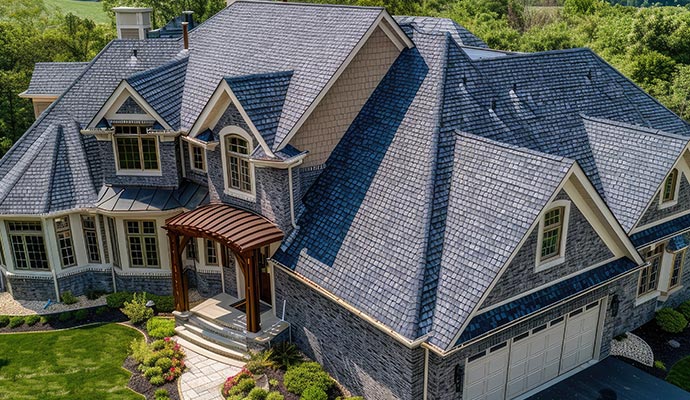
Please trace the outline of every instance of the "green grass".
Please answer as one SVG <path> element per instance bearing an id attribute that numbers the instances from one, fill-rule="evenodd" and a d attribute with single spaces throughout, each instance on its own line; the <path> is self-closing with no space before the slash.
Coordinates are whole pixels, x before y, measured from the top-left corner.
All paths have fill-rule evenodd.
<path id="1" fill-rule="evenodd" d="M 126 388 L 131 373 L 121 367 L 127 355 L 129 344 L 133 339 L 141 337 L 140 333 L 132 329 L 115 324 L 106 324 L 56 332 L 0 335 L 0 399 L 25 400 L 33 399 L 52 400 L 56 399 L 85 400 L 140 400 L 144 397 Z"/>
<path id="2" fill-rule="evenodd" d="M 677 362 L 670 370 L 666 378 L 667 381 L 685 390 L 690 391 L 690 357 L 686 357 Z"/>
<path id="3" fill-rule="evenodd" d="M 92 19 L 96 23 L 110 24 L 112 22 L 104 10 L 101 2 L 81 0 L 43 0 L 48 8 L 49 9 L 59 9 L 61 12 L 66 14 L 70 12 L 79 17 Z"/>

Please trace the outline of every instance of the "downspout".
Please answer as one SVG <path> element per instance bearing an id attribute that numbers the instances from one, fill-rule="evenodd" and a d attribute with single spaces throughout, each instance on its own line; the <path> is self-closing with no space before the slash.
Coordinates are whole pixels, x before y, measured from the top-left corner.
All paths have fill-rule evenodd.
<path id="1" fill-rule="evenodd" d="M 424 374 L 423 378 L 424 382 L 423 393 L 423 400 L 427 400 L 428 398 L 428 385 L 429 363 L 429 349 L 426 347 L 424 347 L 425 352 L 424 361 Z"/>
<path id="2" fill-rule="evenodd" d="M 292 169 L 293 167 L 301 165 L 304 159 L 300 159 L 288 166 L 288 175 L 289 193 L 290 213 L 292 228 L 296 229 L 297 227 L 295 215 L 294 196 L 293 189 L 293 180 Z"/>

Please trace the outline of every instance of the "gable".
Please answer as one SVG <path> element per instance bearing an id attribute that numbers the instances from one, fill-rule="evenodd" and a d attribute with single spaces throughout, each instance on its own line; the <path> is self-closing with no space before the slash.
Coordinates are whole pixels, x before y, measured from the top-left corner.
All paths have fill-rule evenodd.
<path id="1" fill-rule="evenodd" d="M 147 114 L 145 110 L 129 95 L 119 108 L 115 112 L 116 115 L 129 114 Z"/>
<path id="2" fill-rule="evenodd" d="M 127 81 L 122 81 L 113 92 L 89 123 L 87 127 L 84 131 L 98 131 L 98 126 L 104 118 L 111 123 L 118 122 L 148 122 L 152 123 L 157 122 L 164 130 L 173 131 L 172 127 L 163 119 Z"/>

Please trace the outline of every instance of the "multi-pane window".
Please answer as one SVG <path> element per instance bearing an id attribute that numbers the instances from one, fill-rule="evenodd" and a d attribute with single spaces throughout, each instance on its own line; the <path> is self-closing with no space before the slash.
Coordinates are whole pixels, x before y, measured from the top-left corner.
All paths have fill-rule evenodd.
<path id="1" fill-rule="evenodd" d="M 655 291 L 657 288 L 664 246 L 660 245 L 653 249 L 646 252 L 645 258 L 649 265 L 641 270 L 638 288 L 638 296 L 640 296 Z"/>
<path id="2" fill-rule="evenodd" d="M 159 268 L 159 262 L 156 226 L 155 221 L 128 221 L 124 221 L 126 231 L 130 257 L 130 266 L 141 268 Z"/>
<path id="3" fill-rule="evenodd" d="M 110 244 L 112 251 L 113 261 L 113 265 L 119 267 L 121 266 L 121 262 L 120 253 L 119 243 L 116 231 L 116 227 L 115 220 L 110 217 L 107 218 L 108 226 L 108 230 L 110 238 Z"/>
<path id="4" fill-rule="evenodd" d="M 75 256 L 72 236 L 70 226 L 69 216 L 63 216 L 65 217 L 55 218 L 54 222 L 58 247 L 60 254 L 61 263 L 63 267 L 68 267 L 76 265 L 76 260 Z"/>
<path id="5" fill-rule="evenodd" d="M 157 139 L 155 136 L 147 136 L 145 126 L 115 126 L 115 136 L 118 167 L 122 170 L 154 171 L 159 169 Z"/>
<path id="6" fill-rule="evenodd" d="M 227 167 L 227 184 L 229 188 L 245 192 L 252 192 L 251 176 L 249 162 L 250 147 L 247 141 L 241 137 L 236 135 L 230 135 L 225 137 L 225 147 Z"/>
<path id="7" fill-rule="evenodd" d="M 188 260 L 197 260 L 198 262 L 198 256 L 196 247 L 196 240 L 197 239 L 191 238 L 187 244 L 186 249 L 187 255 L 186 255 Z"/>
<path id="8" fill-rule="evenodd" d="M 202 147 L 195 145 L 190 144 L 191 161 L 191 165 L 193 169 L 201 171 L 206 171 L 205 151 Z"/>
<path id="9" fill-rule="evenodd" d="M 214 241 L 206 239 L 205 241 L 206 243 L 206 261 L 207 265 L 218 265 L 218 261 L 216 245 Z"/>
<path id="10" fill-rule="evenodd" d="M 664 183 L 662 195 L 662 203 L 670 202 L 676 200 L 676 191 L 678 175 L 678 170 L 673 169 L 669 175 L 666 179 Z"/>
<path id="11" fill-rule="evenodd" d="M 87 256 L 89 263 L 101 263 L 99 241 L 98 243 L 97 228 L 94 216 L 86 215 L 81 216 L 82 227 Z"/>
<path id="12" fill-rule="evenodd" d="M 7 221 L 7 228 L 16 270 L 17 269 L 25 269 L 46 270 L 50 269 L 46 252 L 41 222 L 27 221 Z"/>
<path id="13" fill-rule="evenodd" d="M 557 207 L 547 212 L 544 217 L 543 224 L 543 231 L 541 246 L 540 259 L 543 261 L 557 256 L 560 254 L 561 246 L 561 239 L 563 232 L 564 207 Z"/>
<path id="14" fill-rule="evenodd" d="M 683 266 L 685 258 L 686 249 L 678 252 L 674 254 L 671 275 L 669 285 L 669 289 L 675 288 L 680 284 L 682 275 Z"/>

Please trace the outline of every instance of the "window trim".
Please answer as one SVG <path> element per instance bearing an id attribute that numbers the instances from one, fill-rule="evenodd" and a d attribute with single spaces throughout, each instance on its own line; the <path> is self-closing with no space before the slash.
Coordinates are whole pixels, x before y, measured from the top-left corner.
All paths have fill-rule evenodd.
<path id="1" fill-rule="evenodd" d="M 219 257 L 218 246 L 215 241 L 208 239 L 204 239 L 204 257 L 205 257 L 204 261 L 207 266 L 219 266 L 219 262 L 218 257 Z M 210 250 L 213 250 L 215 254 L 214 253 L 215 262 L 211 262 L 209 257 L 210 253 Z"/>
<path id="2" fill-rule="evenodd" d="M 659 194 L 659 209 L 663 209 L 668 208 L 674 206 L 678 204 L 678 199 L 680 187 L 681 177 L 682 179 L 681 171 L 677 168 L 673 168 L 665 178 L 660 189 Z M 669 199 L 664 199 L 666 185 L 667 181 L 672 178 L 674 179 L 672 197 Z"/>
<path id="3" fill-rule="evenodd" d="M 194 144 L 190 142 L 187 142 L 189 160 L 190 162 L 190 170 L 201 173 L 207 173 L 207 158 L 206 149 L 200 145 Z M 195 164 L 194 155 L 194 149 L 197 148 L 201 151 L 201 155 L 203 167 L 202 169 L 196 168 Z"/>
<path id="4" fill-rule="evenodd" d="M 565 256 L 571 205 L 571 201 L 565 200 L 555 200 L 548 207 L 544 209 L 540 215 L 539 220 L 535 260 L 535 271 L 539 272 L 561 264 L 565 261 Z M 559 242 L 559 250 L 557 254 L 543 259 L 541 255 L 543 242 L 545 218 L 546 214 L 558 208 L 563 208 L 563 213 L 561 227 L 561 234 Z"/>
<path id="5" fill-rule="evenodd" d="M 682 286 L 682 281 L 684 265 L 686 260 L 685 259 L 686 255 L 687 247 L 681 249 L 673 252 L 673 256 L 670 267 L 668 284 L 668 288 L 667 293 Z M 672 285 L 673 275 L 675 268 L 675 264 L 676 260 L 680 255 L 681 259 L 679 268 L 678 279 L 677 283 L 674 285 Z"/>
<path id="6" fill-rule="evenodd" d="M 146 136 L 140 133 L 134 134 L 113 133 L 111 142 L 113 148 L 114 160 L 116 175 L 120 176 L 124 175 L 131 176 L 162 176 L 162 171 L 160 147 L 160 141 L 157 135 Z M 139 154 L 141 165 L 141 169 L 128 169 L 120 168 L 118 145 L 118 139 L 123 139 L 126 138 L 136 138 L 139 150 Z M 156 147 L 157 165 L 157 169 L 145 169 L 144 167 L 142 137 L 153 138 Z M 134 126 L 146 128 L 150 125 L 134 124 L 128 125 L 120 124 L 119 126 Z"/>
<path id="7" fill-rule="evenodd" d="M 86 258 L 89 264 L 101 264 L 102 262 L 100 243 L 99 236 L 97 219 L 95 215 L 85 214 L 81 214 L 80 219 L 82 230 L 84 246 L 86 254 Z M 95 244 L 96 248 L 95 249 L 98 256 L 95 261 L 91 257 L 93 252 L 89 249 L 89 245 L 87 237 L 87 232 L 94 232 Z M 84 223 L 86 219 L 93 219 L 93 228 L 87 228 Z"/>
<path id="8" fill-rule="evenodd" d="M 53 218 L 53 225 L 58 253 L 58 257 L 60 260 L 60 264 L 62 268 L 69 268 L 77 265 L 77 259 L 74 235 L 71 228 L 70 215 L 64 215 L 62 216 Z M 61 240 L 60 235 L 65 233 L 68 235 L 66 239 L 69 243 L 69 249 L 71 256 L 67 256 L 68 260 L 71 257 L 71 263 L 66 263 L 65 257 L 63 254 L 63 248 L 61 244 Z M 58 220 L 66 220 L 66 227 L 62 228 L 58 228 Z"/>
<path id="9" fill-rule="evenodd" d="M 114 217 L 106 216 L 107 230 L 109 237 L 109 246 L 111 247 L 112 265 L 118 268 L 122 268 L 122 262 L 120 250 L 119 241 L 117 234 L 117 222 Z"/>
<path id="10" fill-rule="evenodd" d="M 228 161 L 226 155 L 226 136 L 233 135 L 239 136 L 246 140 L 248 145 L 248 158 L 252 153 L 254 149 L 252 137 L 251 135 L 239 126 L 227 126 L 220 131 L 219 138 L 221 149 L 221 158 L 223 170 L 224 193 L 228 195 L 250 201 L 256 201 L 256 184 L 254 164 L 248 159 L 251 191 L 250 192 L 246 192 L 230 187 L 228 180 Z"/>

